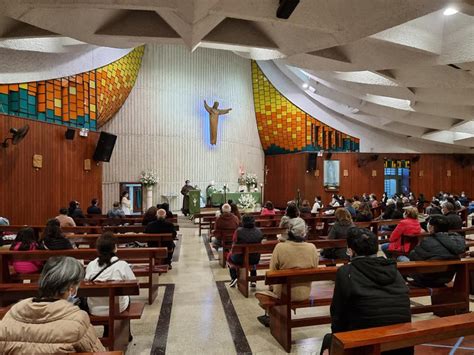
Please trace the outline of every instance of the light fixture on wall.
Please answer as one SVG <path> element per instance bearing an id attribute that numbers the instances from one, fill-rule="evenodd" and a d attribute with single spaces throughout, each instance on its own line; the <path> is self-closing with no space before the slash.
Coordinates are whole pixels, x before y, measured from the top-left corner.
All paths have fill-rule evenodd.
<path id="1" fill-rule="evenodd" d="M 81 128 L 79 132 L 79 136 L 84 137 L 88 137 L 89 129 L 85 128 Z"/>
<path id="2" fill-rule="evenodd" d="M 309 88 L 309 84 L 305 82 L 305 83 L 302 84 L 302 88 L 304 89 L 308 89 Z"/>
<path id="3" fill-rule="evenodd" d="M 456 8 L 455 8 L 451 6 L 449 7 L 448 7 L 444 10 L 443 15 L 447 16 L 451 16 L 459 12 L 458 11 Z"/>

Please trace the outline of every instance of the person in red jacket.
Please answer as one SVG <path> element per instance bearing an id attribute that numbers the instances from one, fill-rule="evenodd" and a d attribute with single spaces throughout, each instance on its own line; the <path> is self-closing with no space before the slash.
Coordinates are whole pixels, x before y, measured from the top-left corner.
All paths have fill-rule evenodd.
<path id="1" fill-rule="evenodd" d="M 406 256 L 417 244 L 417 240 L 402 237 L 405 235 L 412 235 L 421 233 L 421 227 L 418 218 L 418 210 L 414 207 L 409 207 L 405 209 L 404 218 L 396 227 L 390 235 L 389 243 L 382 244 L 381 249 L 388 257 L 392 257 L 395 254 L 403 254 L 398 256 L 398 261 L 410 261 Z"/>

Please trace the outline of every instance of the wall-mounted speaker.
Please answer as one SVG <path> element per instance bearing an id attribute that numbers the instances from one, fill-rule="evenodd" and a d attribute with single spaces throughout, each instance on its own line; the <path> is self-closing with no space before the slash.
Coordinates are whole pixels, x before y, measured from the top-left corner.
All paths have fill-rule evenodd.
<path id="1" fill-rule="evenodd" d="M 75 131 L 74 129 L 68 128 L 65 133 L 65 138 L 68 140 L 73 140 L 75 136 Z"/>
<path id="2" fill-rule="evenodd" d="M 101 132 L 94 154 L 93 159 L 97 161 L 109 162 L 116 142 L 117 136 L 106 132 Z"/>
<path id="3" fill-rule="evenodd" d="M 311 172 L 316 170 L 317 164 L 317 153 L 309 153 L 308 155 L 307 172 Z"/>
<path id="4" fill-rule="evenodd" d="M 370 156 L 370 160 L 373 161 L 377 161 L 379 157 L 379 156 L 378 154 L 374 154 Z"/>
<path id="5" fill-rule="evenodd" d="M 330 160 L 332 156 L 332 152 L 328 152 L 326 155 L 326 160 Z"/>
<path id="6" fill-rule="evenodd" d="M 415 163 L 419 161 L 420 159 L 420 155 L 415 155 L 411 160 L 412 163 Z"/>

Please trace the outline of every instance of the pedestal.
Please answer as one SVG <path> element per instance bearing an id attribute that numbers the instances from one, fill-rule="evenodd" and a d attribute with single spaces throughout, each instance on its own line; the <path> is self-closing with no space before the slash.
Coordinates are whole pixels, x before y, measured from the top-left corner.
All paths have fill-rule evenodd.
<path id="1" fill-rule="evenodd" d="M 153 187 L 151 186 L 147 186 L 146 189 L 146 209 L 152 207 L 153 203 Z"/>

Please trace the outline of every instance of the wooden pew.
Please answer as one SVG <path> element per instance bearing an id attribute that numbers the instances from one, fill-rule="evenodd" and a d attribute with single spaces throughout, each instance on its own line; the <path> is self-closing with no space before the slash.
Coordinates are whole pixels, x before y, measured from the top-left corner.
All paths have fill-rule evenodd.
<path id="1" fill-rule="evenodd" d="M 199 231 L 199 236 L 201 236 L 202 230 L 205 229 L 211 230 L 211 222 L 210 224 L 211 219 L 215 219 L 215 213 L 198 213 L 193 215 L 196 220 L 196 218 L 198 219 Z"/>
<path id="2" fill-rule="evenodd" d="M 337 333 L 333 335 L 331 347 L 331 355 L 353 355 L 358 354 L 377 355 L 384 351 L 388 351 L 412 346 L 424 343 L 461 337 L 474 334 L 474 313 L 464 314 L 400 324 Z"/>
<path id="3" fill-rule="evenodd" d="M 123 312 L 119 314 L 118 305 L 118 299 L 116 302 L 116 296 L 130 296 L 139 294 L 139 285 L 137 281 L 107 281 L 103 282 L 82 282 L 78 290 L 78 296 L 83 297 L 108 297 L 109 301 L 109 316 L 90 316 L 91 323 L 95 325 L 109 325 L 109 333 L 107 337 L 101 339 L 102 344 L 112 350 L 124 350 L 127 348 L 130 329 L 130 320 L 135 319 L 140 319 L 144 309 L 144 303 L 136 302 L 131 302 L 129 308 Z M 37 296 L 38 285 L 34 283 L 22 284 L 15 283 L 13 284 L 0 284 L 0 300 L 3 304 L 7 302 L 13 303 L 26 298 Z M 1 316 L 3 317 L 5 311 Z"/>
<path id="4" fill-rule="evenodd" d="M 163 265 L 157 265 L 156 260 L 166 259 L 167 253 L 167 248 L 119 248 L 116 255 L 121 259 L 133 264 L 132 269 L 136 277 L 147 277 L 147 282 L 140 282 L 140 288 L 148 288 L 148 303 L 152 305 L 158 294 L 158 274 L 166 272 L 167 268 Z M 97 256 L 97 250 L 81 248 L 80 249 L 58 250 L 13 251 L 0 249 L 0 284 L 5 284 L 17 281 L 29 280 L 33 281 L 38 280 L 40 274 L 10 274 L 9 266 L 11 262 L 22 260 L 32 260 L 45 261 L 51 257 L 56 256 L 70 256 L 80 260 L 89 261 L 94 260 Z"/>
<path id="5" fill-rule="evenodd" d="M 282 284 L 282 294 L 280 300 L 270 300 L 263 305 L 260 301 L 261 306 L 269 310 L 271 333 L 287 352 L 291 351 L 291 328 L 317 325 L 331 323 L 330 315 L 292 319 L 291 312 L 297 309 L 331 304 L 332 297 L 319 298 L 313 293 L 308 300 L 300 302 L 291 302 L 291 285 L 300 282 L 307 282 L 335 280 L 337 267 L 326 267 L 324 268 L 271 271 L 266 272 L 265 283 L 269 285 Z M 432 312 L 437 315 L 443 316 L 469 312 L 469 271 L 474 269 L 474 260 L 451 260 L 449 261 L 412 262 L 399 263 L 397 267 L 401 274 L 406 276 L 419 273 L 429 273 L 451 271 L 456 271 L 456 276 L 453 286 L 437 288 L 410 288 L 410 297 L 431 296 L 431 305 L 418 305 L 411 308 L 412 314 Z"/>
<path id="6" fill-rule="evenodd" d="M 84 353 L 74 353 L 77 355 L 123 355 L 123 352 L 121 351 L 108 351 L 104 352 L 98 352 L 90 353 L 92 352 Z"/>
<path id="7" fill-rule="evenodd" d="M 249 261 L 251 255 L 249 254 L 258 253 L 262 256 L 264 254 L 272 254 L 275 247 L 278 243 L 277 241 L 271 241 L 260 244 L 237 244 L 233 245 L 232 250 L 238 254 L 243 254 L 243 265 L 238 267 L 238 281 L 237 285 L 239 290 L 244 297 L 248 297 L 249 293 L 249 283 L 265 279 L 265 275 L 250 276 L 250 272 L 252 268 Z M 342 248 L 347 246 L 346 240 L 341 239 L 337 240 L 322 239 L 306 241 L 315 245 L 317 249 L 332 248 Z M 319 263 L 321 265 L 333 265 L 343 263 L 347 263 L 349 259 L 328 259 L 320 258 Z M 261 257 L 259 264 L 255 266 L 257 270 L 262 270 L 269 269 L 270 265 L 270 259 L 268 258 L 263 261 Z"/>

